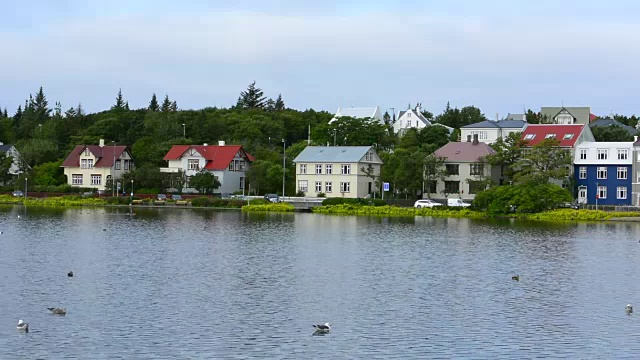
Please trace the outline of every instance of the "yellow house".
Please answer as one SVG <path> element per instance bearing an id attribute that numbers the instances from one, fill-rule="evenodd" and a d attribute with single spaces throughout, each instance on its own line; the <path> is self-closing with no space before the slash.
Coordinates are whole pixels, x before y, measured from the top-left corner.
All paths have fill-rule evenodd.
<path id="1" fill-rule="evenodd" d="M 305 196 L 316 196 L 322 192 L 328 197 L 362 198 L 379 190 L 377 182 L 380 176 L 382 161 L 375 151 L 372 146 L 307 146 L 293 161 L 296 167 L 296 179 L 297 191 L 305 192 Z"/>
<path id="2" fill-rule="evenodd" d="M 104 146 L 104 139 L 100 139 L 99 145 L 77 145 L 64 161 L 62 165 L 69 185 L 76 187 L 89 188 L 93 188 L 101 192 L 106 190 L 107 192 L 112 189 L 106 189 L 106 181 L 112 178 L 117 179 L 134 168 L 134 162 L 126 146 L 120 145 Z"/>

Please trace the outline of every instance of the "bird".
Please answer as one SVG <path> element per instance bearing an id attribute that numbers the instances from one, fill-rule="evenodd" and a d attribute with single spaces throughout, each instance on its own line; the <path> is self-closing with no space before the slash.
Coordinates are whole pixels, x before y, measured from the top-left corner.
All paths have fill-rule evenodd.
<path id="1" fill-rule="evenodd" d="M 73 271 L 69 271 L 67 275 L 69 277 L 73 277 L 74 275 Z"/>
<path id="2" fill-rule="evenodd" d="M 513 279 L 511 280 L 519 281 L 519 275 L 515 275 L 511 277 Z"/>
<path id="3" fill-rule="evenodd" d="M 52 314 L 59 315 L 66 315 L 66 309 L 64 308 L 47 308 Z"/>
<path id="4" fill-rule="evenodd" d="M 107 231 L 107 229 L 105 228 L 103 228 L 103 231 Z"/>
<path id="5" fill-rule="evenodd" d="M 28 332 L 29 330 L 29 324 L 24 322 L 23 320 L 19 320 L 18 325 L 17 323 L 17 328 L 19 331 L 23 331 Z"/>
<path id="6" fill-rule="evenodd" d="M 312 325 L 316 330 L 316 332 L 327 333 L 330 331 L 330 324 L 328 323 L 324 323 L 326 324 L 316 324 Z"/>
<path id="7" fill-rule="evenodd" d="M 22 216 L 18 215 L 17 218 L 20 219 L 21 217 Z"/>
<path id="8" fill-rule="evenodd" d="M 633 312 L 633 308 L 631 304 L 627 304 L 625 308 L 625 311 L 630 314 L 631 313 Z"/>

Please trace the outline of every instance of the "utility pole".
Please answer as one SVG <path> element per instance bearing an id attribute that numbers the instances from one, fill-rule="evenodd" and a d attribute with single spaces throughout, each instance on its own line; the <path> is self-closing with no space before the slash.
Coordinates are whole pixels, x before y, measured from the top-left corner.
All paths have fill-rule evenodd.
<path id="1" fill-rule="evenodd" d="M 286 147 L 286 143 L 285 139 L 282 139 L 283 145 L 283 174 L 282 193 L 283 200 L 284 202 L 285 192 L 285 183 L 286 165 L 286 152 L 285 154 Z"/>

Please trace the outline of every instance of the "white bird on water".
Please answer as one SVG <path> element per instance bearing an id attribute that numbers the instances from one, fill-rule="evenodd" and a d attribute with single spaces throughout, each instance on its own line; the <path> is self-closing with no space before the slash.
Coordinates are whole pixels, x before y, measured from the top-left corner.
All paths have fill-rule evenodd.
<path id="1" fill-rule="evenodd" d="M 627 313 L 631 313 L 633 312 L 633 308 L 631 304 L 627 304 L 625 308 L 625 310 Z"/>
<path id="2" fill-rule="evenodd" d="M 312 325 L 316 330 L 317 332 L 328 333 L 330 330 L 330 324 L 328 323 L 324 323 L 326 324 L 318 324 Z"/>
<path id="3" fill-rule="evenodd" d="M 29 328 L 29 324 L 24 322 L 23 320 L 19 320 L 17 327 L 17 328 L 19 331 L 23 331 L 28 332 Z"/>

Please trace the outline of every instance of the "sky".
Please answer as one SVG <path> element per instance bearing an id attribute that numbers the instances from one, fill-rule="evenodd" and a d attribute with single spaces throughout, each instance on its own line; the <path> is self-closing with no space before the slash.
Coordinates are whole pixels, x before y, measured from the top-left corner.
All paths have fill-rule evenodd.
<path id="1" fill-rule="evenodd" d="M 270 98 L 281 94 L 287 106 L 301 110 L 312 108 L 333 113 L 340 107 L 380 106 L 382 111 L 400 111 L 419 102 L 424 108 L 438 115 L 449 101 L 452 107 L 477 106 L 491 119 L 531 108 L 538 112 L 541 106 L 590 106 L 593 114 L 640 114 L 640 23 L 636 16 L 640 11 L 640 2 L 633 0 L 484 0 L 324 1 L 292 0 L 179 1 L 157 0 L 60 0 L 0 1 L 0 105 L 11 113 L 42 85 L 50 103 L 60 101 L 64 110 L 79 103 L 89 112 L 109 109 L 120 89 L 132 108 L 147 107 L 152 94 L 167 95 L 183 109 L 198 109 L 211 106 L 226 107 L 234 105 L 240 92 L 253 82 Z"/>

